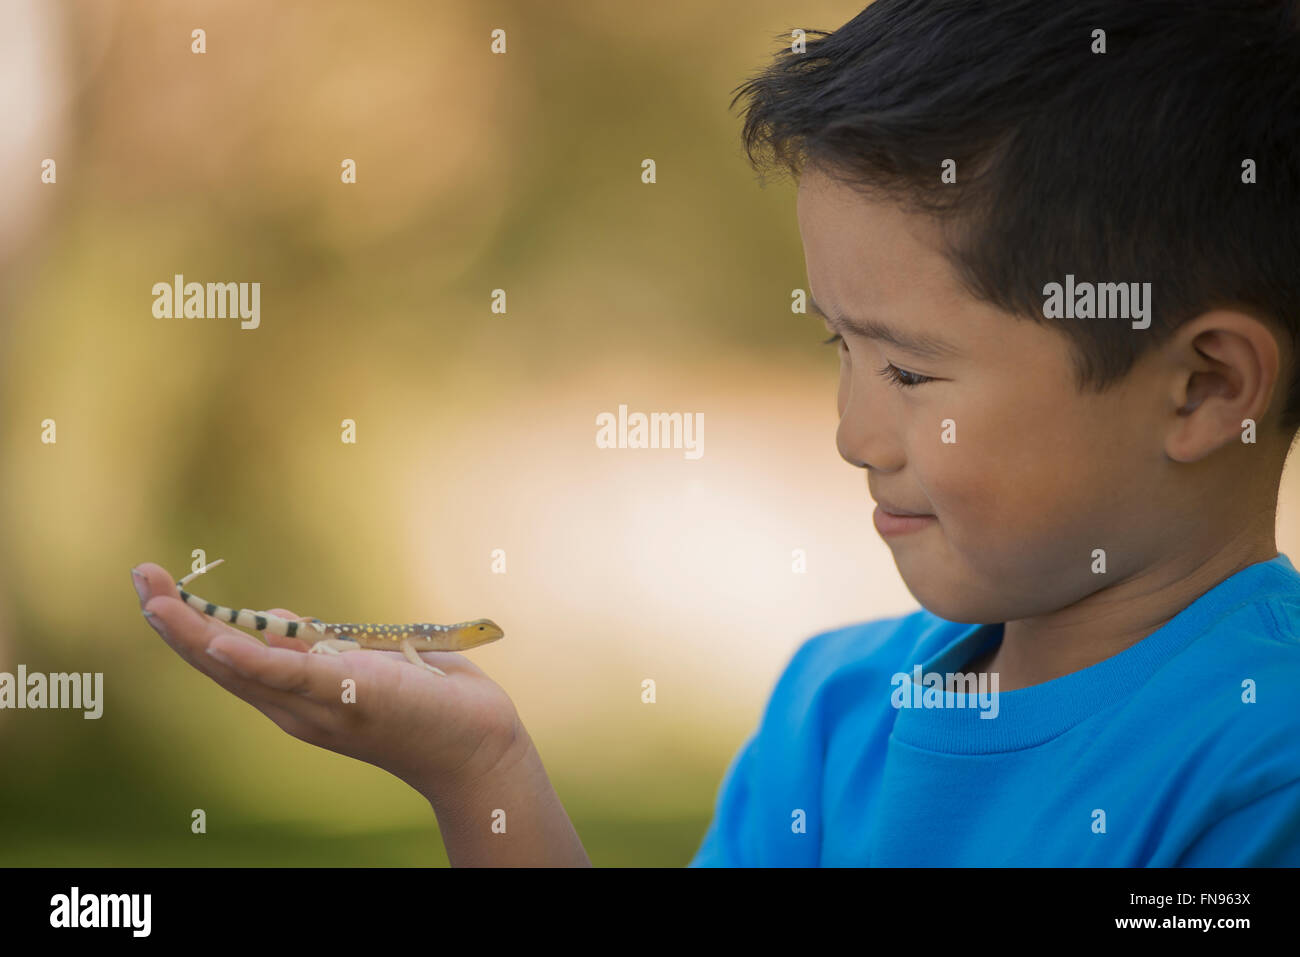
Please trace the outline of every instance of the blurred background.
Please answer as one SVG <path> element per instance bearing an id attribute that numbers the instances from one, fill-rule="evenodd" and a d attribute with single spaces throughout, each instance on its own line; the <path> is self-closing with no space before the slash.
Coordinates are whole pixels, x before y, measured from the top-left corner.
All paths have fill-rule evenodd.
<path id="1" fill-rule="evenodd" d="M 512 695 L 595 865 L 685 865 L 700 844 L 726 765 L 754 727 L 775 679 L 801 641 L 825 628 L 916 609 L 873 525 L 864 476 L 835 452 L 837 358 L 819 320 L 790 314 L 791 290 L 807 286 L 790 181 L 758 183 L 741 150 L 733 89 L 764 64 L 794 27 L 835 29 L 860 11 L 859 2 L 391 2 L 0 2 L 0 191 L 0 430 L 0 670 L 104 672 L 104 717 L 90 722 L 78 710 L 0 711 L 0 865 L 338 865 L 446 863 L 428 803 L 386 772 L 298 741 L 181 661 L 141 619 L 128 570 L 147 560 L 184 575 L 196 548 L 227 563 L 194 586 L 212 601 L 348 621 L 496 619 L 508 637 L 468 654 Z M 152 286 L 180 273 L 190 282 L 261 282 L 261 327 L 242 331 L 236 319 L 155 319 Z M 675 449 L 609 451 L 595 448 L 596 415 L 629 410 L 704 413 L 703 458 Z M 1278 548 L 1296 551 L 1295 481 L 1285 483 Z M 206 810 L 207 834 L 190 833 L 191 809 Z M 342 419 L 356 420 L 357 444 L 340 442 Z M 506 30 L 506 54 L 490 53 L 492 30 Z M 56 420 L 57 444 L 41 443 L 42 420 Z M 339 182 L 345 158 L 356 160 L 356 185 Z M 657 704 L 641 703 L 643 679 L 657 682 Z M 206 53 L 191 53 L 192 29 L 206 30 Z M 44 159 L 57 161 L 57 183 L 40 182 Z M 656 160 L 657 183 L 641 182 L 644 158 Z M 506 314 L 492 312 L 492 289 L 506 290 Z M 791 572 L 796 548 L 807 553 L 807 572 Z"/>

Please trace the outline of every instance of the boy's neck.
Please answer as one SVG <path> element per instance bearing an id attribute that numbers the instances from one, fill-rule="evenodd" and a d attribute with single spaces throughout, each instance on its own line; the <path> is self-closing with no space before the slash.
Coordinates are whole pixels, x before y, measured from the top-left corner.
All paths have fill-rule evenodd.
<path id="1" fill-rule="evenodd" d="M 1051 615 L 1005 622 L 1001 643 L 967 664 L 966 671 L 997 672 L 1001 692 L 1029 687 L 1087 668 L 1119 653 L 1158 630 L 1201 595 L 1248 566 L 1274 558 L 1278 553 L 1270 524 L 1266 535 L 1256 534 L 1226 543 L 1222 550 L 1203 557 L 1182 556 L 1094 594 Z"/>

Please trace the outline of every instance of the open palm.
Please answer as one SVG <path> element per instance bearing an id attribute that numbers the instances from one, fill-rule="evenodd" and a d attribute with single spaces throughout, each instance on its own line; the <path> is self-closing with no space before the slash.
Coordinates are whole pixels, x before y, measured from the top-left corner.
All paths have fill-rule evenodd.
<path id="1" fill-rule="evenodd" d="M 131 573 L 147 620 L 179 656 L 230 692 L 247 701 L 295 738 L 382 767 L 427 795 L 454 791 L 495 769 L 523 737 L 515 708 L 506 692 L 466 657 L 456 652 L 426 652 L 420 656 L 446 672 L 446 678 L 414 666 L 396 652 L 361 650 L 332 655 L 307 654 L 309 645 L 302 640 L 266 634 L 269 645 L 189 607 L 179 597 L 174 579 L 160 565 L 145 562 Z M 300 616 L 283 609 L 269 609 L 281 617 L 302 620 Z"/>

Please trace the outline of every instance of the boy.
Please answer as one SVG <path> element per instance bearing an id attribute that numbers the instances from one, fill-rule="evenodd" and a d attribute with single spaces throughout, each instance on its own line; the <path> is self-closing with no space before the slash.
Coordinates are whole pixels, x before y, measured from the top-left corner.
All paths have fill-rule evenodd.
<path id="1" fill-rule="evenodd" d="M 920 612 L 818 634 L 800 648 L 775 687 L 759 728 L 732 762 L 695 865 L 1204 866 L 1300 864 L 1300 576 L 1273 541 L 1279 477 L 1300 417 L 1293 348 L 1300 315 L 1300 18 L 1295 2 L 1133 3 L 1129 0 L 981 4 L 878 0 L 842 29 L 789 53 L 747 85 L 746 145 L 799 172 L 798 212 L 811 292 L 840 352 L 838 451 L 865 472 L 881 532 Z"/>
<path id="2" fill-rule="evenodd" d="M 1293 345 L 1300 322 L 1300 170 L 1300 37 L 1294 3 L 970 2 L 879 0 L 845 26 L 786 54 L 751 84 L 745 135 L 752 159 L 763 145 L 799 177 L 798 214 L 812 296 L 840 352 L 838 451 L 865 472 L 880 531 L 921 611 L 818 634 L 803 644 L 777 683 L 758 728 L 731 763 L 694 865 L 1300 865 L 1300 719 L 1293 704 L 1300 681 L 1300 577 L 1273 539 L 1279 477 L 1300 418 Z M 180 654 L 298 737 L 384 767 L 419 789 L 435 808 L 452 864 L 589 864 L 508 697 L 464 657 L 438 653 L 445 680 L 373 652 L 313 657 L 288 638 L 269 648 L 179 603 L 167 572 L 148 564 L 133 572 L 149 620 Z M 370 690 L 349 708 L 335 704 L 342 676 Z M 507 834 L 492 833 L 494 808 L 510 815 Z"/>

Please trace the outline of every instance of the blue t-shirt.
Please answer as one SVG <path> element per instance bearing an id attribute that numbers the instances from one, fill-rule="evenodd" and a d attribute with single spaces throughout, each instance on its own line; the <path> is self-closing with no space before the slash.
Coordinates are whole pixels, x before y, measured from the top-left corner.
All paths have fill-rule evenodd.
<path id="1" fill-rule="evenodd" d="M 956 672 L 1001 640 L 1002 626 L 950 623 L 924 610 L 814 635 L 799 648 L 774 688 L 760 723 L 730 764 L 718 794 L 715 816 L 690 866 L 1300 866 L 1300 576 L 1286 554 L 1243 568 L 1195 600 L 1161 628 L 1122 652 L 1089 667 L 1047 682 L 994 695 L 927 689 L 930 673 Z"/>

